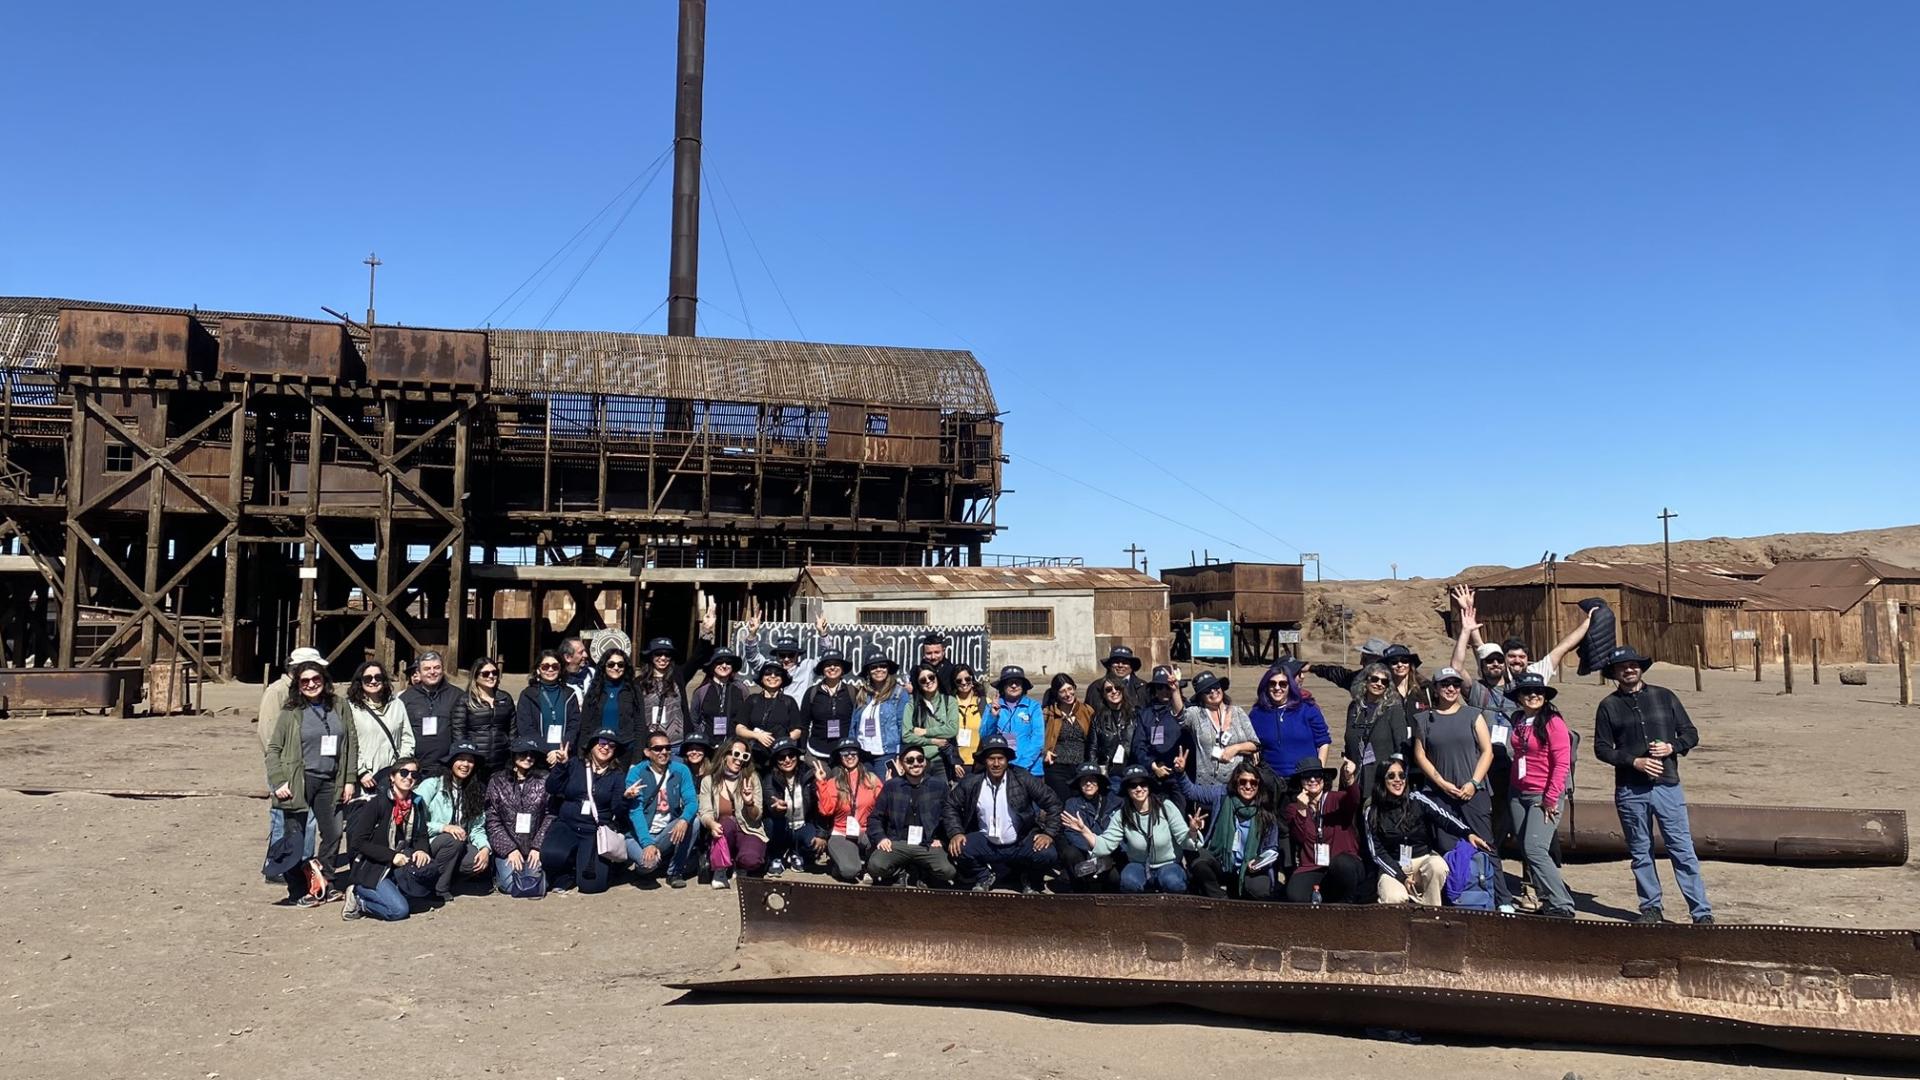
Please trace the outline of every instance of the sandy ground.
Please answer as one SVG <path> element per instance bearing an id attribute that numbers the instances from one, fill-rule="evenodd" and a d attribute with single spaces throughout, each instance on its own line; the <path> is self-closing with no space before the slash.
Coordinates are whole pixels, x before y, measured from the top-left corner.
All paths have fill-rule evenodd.
<path id="1" fill-rule="evenodd" d="M 216 716 L 125 721 L 74 717 L 0 721 L 0 906 L 6 931 L 0 974 L 0 1039 L 12 1057 L 5 1074 L 22 1077 L 313 1077 L 357 1074 L 389 1064 L 412 1075 L 588 1077 L 663 1069 L 742 1078 L 830 1075 L 1049 1077 L 1144 1077 L 1199 1073 L 1507 1077 L 1695 1077 L 1875 1074 L 1876 1067 L 1735 1050 L 1674 1055 L 1560 1046 L 1543 1030 L 1537 1043 L 1410 1042 L 1242 1023 L 1201 1014 L 1105 1012 L 1068 1002 L 1051 1011 L 847 1003 L 695 1003 L 662 985 L 730 969 L 739 925 L 733 893 L 620 887 L 600 897 L 563 896 L 528 904 L 477 896 L 399 925 L 341 921 L 337 904 L 309 911 L 270 906 L 282 890 L 260 883 L 266 804 L 235 794 L 164 800 L 17 793 L 23 788 L 129 788 L 240 792 L 258 784 L 258 741 L 244 707 L 258 692 L 229 687 L 213 694 Z M 1920 813 L 1920 794 L 1905 756 L 1891 752 L 1920 714 L 1893 706 L 1892 668 L 1874 669 L 1869 687 L 1802 684 L 1792 699 L 1742 673 L 1709 673 L 1705 693 L 1693 692 L 1690 673 L 1656 668 L 1653 677 L 1678 688 L 1704 733 L 1686 774 L 1692 800 L 1888 806 Z M 1708 884 L 1721 921 L 1779 921 L 1853 927 L 1915 926 L 1916 868 L 1809 870 L 1708 863 Z M 1633 908 L 1632 882 L 1622 863 L 1572 866 L 1569 877 L 1589 917 Z M 1591 682 L 1567 682 L 1560 701 L 1583 729 L 1602 690 Z M 1581 769 L 1589 792 L 1605 779 L 1593 762 Z M 1255 673 L 1234 671 L 1249 689 Z"/>

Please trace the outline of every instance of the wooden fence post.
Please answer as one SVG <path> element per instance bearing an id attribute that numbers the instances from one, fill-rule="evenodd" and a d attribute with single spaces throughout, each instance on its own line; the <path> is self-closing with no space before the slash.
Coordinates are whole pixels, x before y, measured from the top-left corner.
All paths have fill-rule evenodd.
<path id="1" fill-rule="evenodd" d="M 1695 688 L 1697 692 L 1703 690 L 1702 659 L 1702 649 L 1697 644 L 1694 648 L 1694 676 Z"/>
<path id="2" fill-rule="evenodd" d="M 1754 680 L 1757 684 L 1762 678 L 1761 669 L 1762 653 L 1761 644 L 1756 636 L 1753 646 L 1754 674 Z"/>
<path id="3" fill-rule="evenodd" d="M 1908 706 L 1913 705 L 1913 697 L 1911 673 L 1909 665 L 1909 649 L 1908 644 L 1905 640 L 1901 640 L 1898 645 L 1900 700 L 1901 705 Z"/>
<path id="4" fill-rule="evenodd" d="M 1812 681 L 1814 685 L 1820 685 L 1820 665 L 1821 639 L 1816 637 L 1811 641 Z"/>
<path id="5" fill-rule="evenodd" d="M 1785 693 L 1790 694 L 1794 693 L 1794 687 L 1792 658 L 1792 637 L 1790 633 L 1783 634 L 1782 655 Z"/>

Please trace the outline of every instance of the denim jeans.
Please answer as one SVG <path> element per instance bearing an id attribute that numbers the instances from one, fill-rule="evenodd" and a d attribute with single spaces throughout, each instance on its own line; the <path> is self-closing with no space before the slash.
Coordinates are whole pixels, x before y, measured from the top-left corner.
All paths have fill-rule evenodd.
<path id="1" fill-rule="evenodd" d="M 775 814 L 764 819 L 769 836 L 768 853 L 770 859 L 783 857 L 789 853 L 798 852 L 805 865 L 811 866 L 814 853 L 811 841 L 825 834 L 816 824 L 808 823 L 795 827 L 790 826 L 784 816 Z"/>
<path id="2" fill-rule="evenodd" d="M 960 880 L 970 884 L 981 881 L 989 871 L 1002 880 L 1015 872 L 1038 876 L 1057 865 L 1059 856 L 1057 847 L 1037 848 L 1033 845 L 1036 834 L 1029 834 L 1013 843 L 997 844 L 990 842 L 983 830 L 967 834 L 963 851 L 955 861 Z"/>
<path id="3" fill-rule="evenodd" d="M 394 869 L 374 888 L 355 888 L 356 899 L 367 916 L 383 921 L 403 921 L 413 913 L 424 908 L 433 892 L 433 880 L 438 871 L 431 864 L 426 867 L 407 867 Z"/>
<path id="4" fill-rule="evenodd" d="M 678 845 L 669 845 L 666 832 L 653 839 L 661 857 L 649 863 L 644 856 L 646 846 L 637 838 L 629 836 L 626 841 L 628 858 L 638 873 L 644 876 L 652 876 L 664 868 L 668 878 L 688 878 L 702 829 L 699 823 L 689 823 L 684 837 Z"/>
<path id="5" fill-rule="evenodd" d="M 498 892 L 506 893 L 510 887 L 513 871 L 507 859 L 495 857 L 492 862 L 494 881 Z M 545 872 L 543 868 L 539 871 L 544 885 L 545 879 Z"/>
<path id="6" fill-rule="evenodd" d="M 1181 862 L 1173 861 L 1151 870 L 1143 864 L 1129 862 L 1119 870 L 1119 888 L 1122 893 L 1139 893 L 1154 891 L 1181 896 L 1187 892 L 1187 877 Z"/>
<path id="7" fill-rule="evenodd" d="M 1692 839 L 1684 794 L 1679 784 L 1644 783 L 1617 786 L 1615 800 L 1630 858 L 1641 912 L 1661 910 L 1663 900 L 1662 887 L 1653 856 L 1652 822 L 1657 821 L 1677 883 L 1687 903 L 1691 917 L 1696 921 L 1712 914 Z"/>

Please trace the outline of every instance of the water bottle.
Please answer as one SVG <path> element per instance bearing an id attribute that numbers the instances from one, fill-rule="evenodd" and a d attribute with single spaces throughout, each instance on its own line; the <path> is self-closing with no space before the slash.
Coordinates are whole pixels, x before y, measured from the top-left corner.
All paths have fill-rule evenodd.
<path id="1" fill-rule="evenodd" d="M 1321 887 L 1317 882 L 1312 888 L 1311 904 L 1318 907 L 1322 902 Z"/>

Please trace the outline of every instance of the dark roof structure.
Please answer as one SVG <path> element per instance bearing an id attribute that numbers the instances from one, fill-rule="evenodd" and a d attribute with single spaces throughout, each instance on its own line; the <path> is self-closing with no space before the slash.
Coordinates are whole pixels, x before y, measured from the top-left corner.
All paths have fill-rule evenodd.
<path id="1" fill-rule="evenodd" d="M 1920 583 L 1920 569 L 1909 568 L 1866 557 L 1854 556 L 1801 560 L 1781 564 L 1758 582 L 1774 596 L 1747 603 L 1750 610 L 1828 610 L 1844 612 L 1850 610 L 1867 597 L 1882 582 Z"/>

